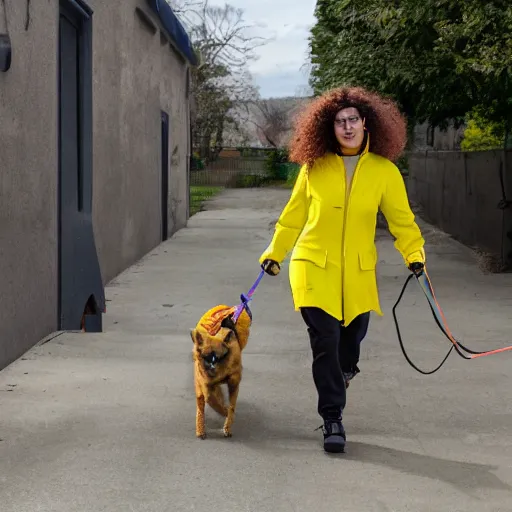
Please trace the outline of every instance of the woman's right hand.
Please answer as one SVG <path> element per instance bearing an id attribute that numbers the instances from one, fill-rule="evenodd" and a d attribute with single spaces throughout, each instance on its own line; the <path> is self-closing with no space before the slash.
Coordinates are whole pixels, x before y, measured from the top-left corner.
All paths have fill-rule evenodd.
<path id="1" fill-rule="evenodd" d="M 275 276 L 279 274 L 280 270 L 280 266 L 276 261 L 269 259 L 265 259 L 262 264 L 261 267 L 267 274 L 271 276 Z"/>

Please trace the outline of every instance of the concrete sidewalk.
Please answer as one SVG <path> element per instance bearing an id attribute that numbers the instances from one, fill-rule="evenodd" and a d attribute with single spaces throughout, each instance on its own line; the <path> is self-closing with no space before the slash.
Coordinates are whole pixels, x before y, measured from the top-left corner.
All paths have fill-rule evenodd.
<path id="1" fill-rule="evenodd" d="M 396 337 L 391 309 L 408 274 L 388 235 L 379 234 L 379 279 L 384 318 L 373 316 L 368 337 L 364 342 L 360 373 L 349 388 L 345 424 L 348 436 L 347 454 L 333 457 L 323 454 L 316 406 L 308 338 L 300 316 L 293 311 L 286 264 L 280 277 L 263 279 L 252 304 L 254 323 L 251 338 L 244 354 L 244 373 L 232 440 L 221 437 L 222 421 L 208 411 L 208 440 L 195 439 L 195 404 L 189 330 L 205 310 L 218 303 L 236 303 L 258 275 L 257 258 L 272 236 L 272 225 L 289 195 L 289 190 L 230 190 L 209 203 L 209 210 L 192 218 L 190 224 L 107 287 L 108 306 L 103 335 L 64 333 L 40 344 L 0 374 L 0 511 L 5 512 L 196 511 L 223 512 L 351 512 L 512 511 L 512 353 L 466 361 L 453 354 L 440 372 L 428 378 L 417 373 L 405 362 Z M 422 223 L 429 241 L 427 247 L 429 273 L 453 331 L 469 346 L 478 350 L 511 343 L 512 275 L 482 275 L 468 250 Z M 426 370 L 437 364 L 450 346 L 437 329 L 419 288 L 412 285 L 399 312 L 401 329 L 411 357 Z"/>

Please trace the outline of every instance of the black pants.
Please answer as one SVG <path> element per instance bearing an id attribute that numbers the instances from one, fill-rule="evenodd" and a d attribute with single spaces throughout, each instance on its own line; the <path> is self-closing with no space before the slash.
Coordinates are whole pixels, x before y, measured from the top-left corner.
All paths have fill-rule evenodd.
<path id="1" fill-rule="evenodd" d="M 369 323 L 370 313 L 365 313 L 358 316 L 346 327 L 342 326 L 340 322 L 321 309 L 310 307 L 301 308 L 302 316 L 307 326 L 313 355 L 312 372 L 314 381 L 318 394 L 318 412 L 323 418 L 333 415 L 341 415 L 346 405 L 346 388 L 342 372 L 352 372 L 359 361 L 360 353 L 360 344 L 366 335 Z"/>

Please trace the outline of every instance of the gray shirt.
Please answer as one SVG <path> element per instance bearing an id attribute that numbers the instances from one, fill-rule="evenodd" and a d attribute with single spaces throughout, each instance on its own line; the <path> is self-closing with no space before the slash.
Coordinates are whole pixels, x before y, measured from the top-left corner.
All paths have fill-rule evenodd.
<path id="1" fill-rule="evenodd" d="M 359 159 L 359 154 L 354 156 L 342 156 L 345 168 L 346 178 L 346 197 L 348 200 L 348 195 L 350 191 L 354 172 L 356 166 Z"/>

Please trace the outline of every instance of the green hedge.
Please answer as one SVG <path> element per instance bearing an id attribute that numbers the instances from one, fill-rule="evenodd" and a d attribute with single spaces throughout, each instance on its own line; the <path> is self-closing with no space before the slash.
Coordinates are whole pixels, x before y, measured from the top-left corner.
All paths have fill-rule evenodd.
<path id="1" fill-rule="evenodd" d="M 277 181 L 284 182 L 289 185 L 294 183 L 299 172 L 300 166 L 289 161 L 289 154 L 286 148 L 272 150 L 268 155 L 266 161 L 266 165 L 269 181 Z"/>
<path id="2" fill-rule="evenodd" d="M 294 175 L 295 179 L 301 167 L 294 163 L 288 162 L 287 163 L 279 164 L 279 174 L 280 178 L 279 179 L 288 181 L 290 177 Z"/>
<path id="3" fill-rule="evenodd" d="M 273 180 L 287 180 L 287 170 L 285 166 L 288 162 L 288 151 L 285 149 L 273 149 L 267 156 L 265 163 L 266 168 L 269 178 Z"/>
<path id="4" fill-rule="evenodd" d="M 294 185 L 300 170 L 300 166 L 296 164 L 289 164 L 288 168 L 287 179 L 286 178 L 287 184 L 291 187 L 295 186 Z"/>

